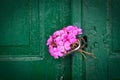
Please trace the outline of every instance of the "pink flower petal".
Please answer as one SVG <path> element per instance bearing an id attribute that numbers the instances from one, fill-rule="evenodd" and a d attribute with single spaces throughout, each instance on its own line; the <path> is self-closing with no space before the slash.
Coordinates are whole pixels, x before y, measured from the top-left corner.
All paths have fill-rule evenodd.
<path id="1" fill-rule="evenodd" d="M 64 46 L 66 50 L 70 50 L 71 49 L 70 44 L 70 42 L 66 41 L 64 44 Z"/>
<path id="2" fill-rule="evenodd" d="M 61 53 L 59 53 L 58 56 L 63 57 L 63 54 Z"/>
<path id="3" fill-rule="evenodd" d="M 51 35 L 47 41 L 47 45 L 50 45 L 53 39 L 52 40 L 52 36 Z"/>
<path id="4" fill-rule="evenodd" d="M 64 52 L 65 50 L 64 46 L 57 46 L 57 48 L 60 52 Z"/>
<path id="5" fill-rule="evenodd" d="M 56 36 L 60 36 L 60 31 L 55 31 L 57 32 L 54 32 L 53 36 L 56 37 Z"/>
<path id="6" fill-rule="evenodd" d="M 77 32 L 78 30 L 78 34 L 82 34 L 82 29 L 78 29 Z"/>

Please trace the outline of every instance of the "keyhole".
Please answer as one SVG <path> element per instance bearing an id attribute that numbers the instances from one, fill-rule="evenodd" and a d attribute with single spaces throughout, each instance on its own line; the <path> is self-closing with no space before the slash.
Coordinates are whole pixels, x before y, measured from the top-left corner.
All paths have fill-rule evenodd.
<path id="1" fill-rule="evenodd" d="M 83 36 L 84 41 L 85 39 L 86 44 L 84 48 L 87 48 L 88 44 L 87 46 L 87 36 Z"/>

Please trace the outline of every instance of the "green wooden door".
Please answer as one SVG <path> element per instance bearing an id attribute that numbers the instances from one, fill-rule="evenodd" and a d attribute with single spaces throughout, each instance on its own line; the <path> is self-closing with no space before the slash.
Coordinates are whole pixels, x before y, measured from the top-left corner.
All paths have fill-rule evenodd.
<path id="1" fill-rule="evenodd" d="M 71 78 L 71 68 L 70 55 L 65 58 L 63 58 L 55 60 L 50 56 L 46 45 L 46 42 L 49 36 L 56 30 L 60 29 L 64 26 L 66 26 L 70 24 L 70 18 L 71 14 L 70 12 L 71 6 L 71 2 L 68 0 L 0 0 L 0 80 L 61 80 L 65 79 L 66 80 L 70 80 Z"/>
<path id="2" fill-rule="evenodd" d="M 96 59 L 88 58 L 88 60 L 87 61 L 83 61 L 83 78 L 86 80 L 120 80 L 120 34 L 120 9 L 119 11 L 120 5 L 120 0 L 82 0 L 82 24 L 84 31 L 85 35 L 87 35 L 88 45 L 87 49 L 85 49 L 92 52 L 95 54 L 97 58 Z"/>
<path id="3" fill-rule="evenodd" d="M 0 0 L 0 80 L 120 80 L 120 40 L 120 35 L 119 37 L 120 31 L 120 14 L 119 8 L 120 6 L 120 0 Z M 71 25 L 71 24 L 79 26 L 82 26 L 84 34 L 87 36 L 88 44 L 86 50 L 94 53 L 97 58 L 95 59 L 88 57 L 88 60 L 85 61 L 82 57 L 78 52 L 72 55 L 62 58 L 55 60 L 50 56 L 46 46 L 46 42 L 49 36 L 56 30 L 60 29 L 64 26 Z"/>

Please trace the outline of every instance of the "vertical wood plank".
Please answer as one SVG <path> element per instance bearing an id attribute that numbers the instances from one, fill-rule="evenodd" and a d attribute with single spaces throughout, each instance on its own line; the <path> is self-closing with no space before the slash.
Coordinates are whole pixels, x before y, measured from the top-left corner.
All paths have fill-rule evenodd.
<path id="1" fill-rule="evenodd" d="M 109 2 L 108 7 L 108 12 L 109 10 L 108 15 L 109 22 L 108 23 L 109 27 L 108 25 L 109 31 L 108 29 L 109 34 L 108 38 L 110 43 L 109 49 L 108 64 L 108 79 L 111 80 L 120 80 L 120 35 L 119 37 L 120 31 L 120 10 L 119 12 L 120 5 L 120 1 L 118 0 L 106 0 Z"/>
<path id="2" fill-rule="evenodd" d="M 40 28 L 40 32 L 41 30 L 40 35 L 41 33 L 40 38 L 41 45 L 40 50 L 41 48 L 40 54 L 43 58 L 45 62 L 42 67 L 44 67 L 45 71 L 44 70 L 40 71 L 45 75 L 45 77 L 41 77 L 42 79 L 40 80 L 70 80 L 71 78 L 71 67 L 70 62 L 71 64 L 70 57 L 71 56 L 68 56 L 64 58 L 55 59 L 51 56 L 50 55 L 48 51 L 48 47 L 45 45 L 47 40 L 51 34 L 52 35 L 56 30 L 59 30 L 63 28 L 65 26 L 69 25 L 70 23 L 70 0 L 39 0 L 39 10 L 40 24 L 39 22 Z"/>
<path id="3" fill-rule="evenodd" d="M 82 56 L 78 53 L 80 52 L 75 52 L 77 53 L 73 54 L 72 61 L 72 80 L 83 80 L 82 77 L 83 76 L 82 71 L 83 66 L 82 63 Z M 77 25 L 75 26 L 81 27 L 82 26 L 81 22 L 82 24 L 82 20 L 81 17 L 82 19 L 81 8 L 82 10 L 81 5 L 81 0 L 72 0 L 71 4 L 72 2 L 71 6 L 72 14 L 71 18 L 73 19 L 71 19 L 72 25 Z"/>
<path id="4" fill-rule="evenodd" d="M 108 49 L 107 45 L 108 47 L 108 42 L 106 41 L 107 39 L 107 32 L 106 28 L 107 20 L 107 1 L 105 0 L 85 0 L 83 3 L 83 22 L 84 30 L 86 31 L 84 31 L 88 38 L 88 46 L 87 50 L 95 54 L 97 58 L 96 59 L 90 58 L 88 56 L 88 60 L 86 62 L 86 80 L 107 80 L 107 59 Z"/>

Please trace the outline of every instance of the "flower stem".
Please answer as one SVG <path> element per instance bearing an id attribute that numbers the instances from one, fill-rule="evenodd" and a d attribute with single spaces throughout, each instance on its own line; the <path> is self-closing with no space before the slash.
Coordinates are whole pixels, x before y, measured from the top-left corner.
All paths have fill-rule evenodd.
<path id="1" fill-rule="evenodd" d="M 87 59 L 87 58 L 84 53 L 80 52 L 85 59 Z"/>
<path id="2" fill-rule="evenodd" d="M 87 52 L 81 49 L 79 49 L 77 50 L 84 54 L 86 54 L 94 58 L 96 58 L 94 54 L 92 53 Z"/>
<path id="3" fill-rule="evenodd" d="M 81 49 L 78 49 L 78 50 L 85 59 L 87 59 L 87 58 L 83 52 L 82 53 Z"/>

